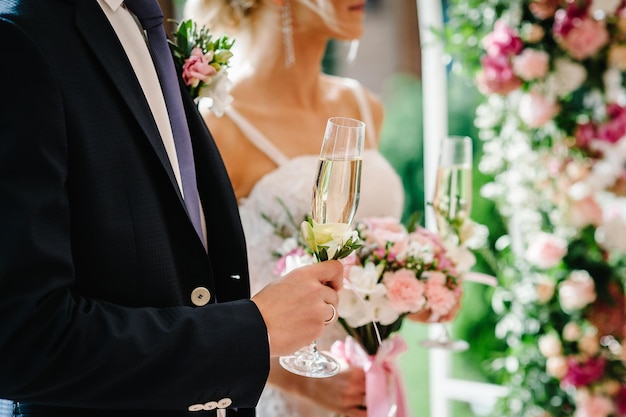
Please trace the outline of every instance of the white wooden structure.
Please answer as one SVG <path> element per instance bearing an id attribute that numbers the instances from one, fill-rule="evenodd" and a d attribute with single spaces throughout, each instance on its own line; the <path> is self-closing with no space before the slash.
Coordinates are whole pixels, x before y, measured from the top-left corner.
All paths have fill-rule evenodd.
<path id="1" fill-rule="evenodd" d="M 423 106 L 423 126 L 425 193 L 426 198 L 433 195 L 440 140 L 448 134 L 447 73 L 444 58 L 444 42 L 434 34 L 433 29 L 442 30 L 444 23 L 444 19 L 441 0 L 416 0 L 420 33 L 421 47 Z M 451 417 L 451 401 L 456 400 L 476 405 L 487 405 L 494 403 L 497 398 L 506 394 L 506 388 L 502 386 L 451 378 L 451 353 L 445 350 L 429 349 L 429 379 L 430 417 Z M 427 228 L 435 229 L 433 215 L 427 205 L 425 217 Z M 433 324 L 428 331 L 433 338 L 440 334 L 439 325 Z"/>

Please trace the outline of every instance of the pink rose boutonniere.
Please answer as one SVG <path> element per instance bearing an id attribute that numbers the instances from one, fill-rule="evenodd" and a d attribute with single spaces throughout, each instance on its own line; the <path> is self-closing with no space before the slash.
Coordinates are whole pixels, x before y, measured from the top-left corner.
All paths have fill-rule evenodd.
<path id="1" fill-rule="evenodd" d="M 227 36 L 213 37 L 210 33 L 209 29 L 204 26 L 200 28 L 191 20 L 186 20 L 179 23 L 171 41 L 170 46 L 176 62 L 181 70 L 183 82 L 189 89 L 190 93 L 194 99 L 207 98 L 209 102 L 207 107 L 220 118 L 224 110 L 232 101 L 230 94 L 231 82 L 228 77 L 229 61 L 234 54 L 230 51 L 235 41 Z"/>

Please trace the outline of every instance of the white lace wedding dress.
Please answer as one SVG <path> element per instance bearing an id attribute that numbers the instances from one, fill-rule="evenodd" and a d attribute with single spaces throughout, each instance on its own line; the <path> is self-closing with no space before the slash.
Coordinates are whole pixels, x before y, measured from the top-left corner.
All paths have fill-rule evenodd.
<path id="1" fill-rule="evenodd" d="M 282 239 L 274 234 L 274 228 L 261 215 L 266 215 L 278 224 L 289 224 L 287 213 L 276 198 L 282 200 L 298 223 L 306 214 L 310 213 L 312 188 L 319 155 L 304 155 L 289 159 L 231 106 L 226 110 L 225 115 L 234 121 L 251 142 L 275 162 L 278 167 L 264 176 L 255 184 L 248 197 L 240 201 L 240 212 L 247 243 L 251 278 L 251 290 L 253 295 L 277 277 L 272 273 L 277 259 L 272 256 L 272 251 L 281 245 Z M 391 216 L 400 217 L 403 209 L 404 193 L 401 180 L 386 159 L 376 149 L 368 149 L 364 152 L 360 201 L 355 219 L 377 216 Z M 268 384 L 264 391 L 257 408 L 257 417 L 332 417 L 335 413 L 329 412 L 302 398 L 287 394 Z M 362 119 L 366 124 L 366 140 L 375 147 L 377 140 L 373 133 L 371 113 L 361 86 L 353 80 L 346 79 L 346 83 L 351 87 L 359 104 Z M 319 349 L 327 350 L 335 340 L 342 339 L 347 335 L 339 323 L 327 327 L 318 342 Z"/>

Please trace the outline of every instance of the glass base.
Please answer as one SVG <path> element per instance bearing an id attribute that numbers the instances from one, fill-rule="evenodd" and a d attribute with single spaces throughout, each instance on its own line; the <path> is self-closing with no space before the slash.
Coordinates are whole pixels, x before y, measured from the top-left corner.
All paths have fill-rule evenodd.
<path id="1" fill-rule="evenodd" d="M 432 340 L 428 339 L 420 342 L 420 346 L 427 348 L 435 348 L 449 350 L 453 351 L 458 352 L 466 351 L 469 347 L 469 343 L 463 340 Z"/>
<path id="2" fill-rule="evenodd" d="M 290 356 L 283 356 L 279 358 L 281 366 L 292 373 L 307 377 L 320 378 L 330 377 L 335 375 L 339 372 L 340 368 L 339 362 L 334 358 L 327 354 L 316 350 L 312 352 L 305 350 L 301 350 Z"/>

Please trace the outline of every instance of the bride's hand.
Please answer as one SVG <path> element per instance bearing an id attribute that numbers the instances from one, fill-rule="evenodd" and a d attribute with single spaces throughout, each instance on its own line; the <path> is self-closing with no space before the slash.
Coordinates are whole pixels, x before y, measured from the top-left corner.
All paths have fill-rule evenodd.
<path id="1" fill-rule="evenodd" d="M 306 398 L 321 407 L 335 413 L 340 416 L 353 417 L 367 417 L 367 412 L 365 408 L 365 374 L 363 369 L 348 366 L 344 363 L 341 370 L 337 375 L 327 378 L 307 378 L 290 373 L 284 370 L 277 362 L 273 362 L 269 380 L 270 383 L 282 389 Z"/>
<path id="2" fill-rule="evenodd" d="M 349 367 L 333 377 L 329 378 L 309 378 L 306 380 L 308 387 L 306 395 L 312 400 L 322 407 L 334 412 L 340 416 L 353 417 L 367 417 L 367 411 L 365 408 L 365 374 L 363 370 L 359 368 Z"/>

